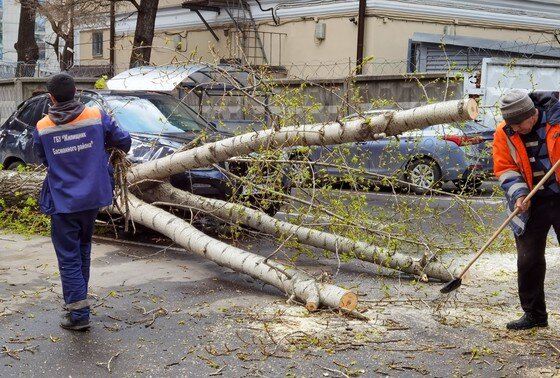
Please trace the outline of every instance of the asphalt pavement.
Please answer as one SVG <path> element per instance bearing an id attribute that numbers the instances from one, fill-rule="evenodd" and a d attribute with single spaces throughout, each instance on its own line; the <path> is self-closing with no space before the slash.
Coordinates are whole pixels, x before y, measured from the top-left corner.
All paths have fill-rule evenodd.
<path id="1" fill-rule="evenodd" d="M 61 290 L 54 252 L 49 238 L 37 236 L 27 237 L 5 233 L 0 236 L 0 377 L 104 376 L 135 377 L 153 376 L 294 377 L 380 376 L 401 377 L 427 376 L 440 377 L 463 376 L 552 376 L 560 371 L 560 309 L 559 282 L 560 256 L 557 249 L 549 250 L 547 291 L 551 327 L 534 331 L 512 332 L 504 330 L 505 322 L 520 314 L 516 296 L 515 257 L 512 250 L 484 255 L 474 268 L 472 278 L 451 296 L 439 295 L 440 282 L 420 282 L 412 277 L 387 271 L 365 262 L 346 262 L 326 257 L 318 251 L 316 259 L 301 256 L 298 265 L 317 276 L 328 274 L 337 285 L 358 290 L 360 319 L 325 309 L 311 315 L 299 304 L 286 302 L 287 296 L 278 290 L 167 244 L 166 240 L 153 240 L 153 246 L 96 239 L 92 262 L 91 295 L 93 313 L 91 330 L 79 333 L 63 330 L 58 325 L 62 309 Z M 278 246 L 260 235 L 237 241 L 237 246 L 267 256 Z M 446 261 L 460 266 L 472 255 L 466 254 L 445 257 Z M 296 253 L 289 251 L 276 257 L 284 259 Z"/>

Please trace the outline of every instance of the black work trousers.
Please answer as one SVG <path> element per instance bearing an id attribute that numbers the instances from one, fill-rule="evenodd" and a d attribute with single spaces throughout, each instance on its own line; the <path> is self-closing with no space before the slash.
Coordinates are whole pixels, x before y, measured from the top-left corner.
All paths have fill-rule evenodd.
<path id="1" fill-rule="evenodd" d="M 527 313 L 540 320 L 547 319 L 547 314 L 545 300 L 544 285 L 546 269 L 545 251 L 548 232 L 552 226 L 560 242 L 560 194 L 555 196 L 542 198 L 537 197 L 532 199 L 531 208 L 530 207 L 531 214 L 527 223 L 525 231 L 522 235 L 516 237 L 517 252 L 518 256 L 517 262 L 518 274 L 518 290 L 522 309 Z"/>

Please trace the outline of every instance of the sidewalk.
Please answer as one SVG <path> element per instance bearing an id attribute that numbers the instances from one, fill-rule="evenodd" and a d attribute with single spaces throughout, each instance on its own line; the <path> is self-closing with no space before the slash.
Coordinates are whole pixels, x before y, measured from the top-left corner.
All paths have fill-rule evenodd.
<path id="1" fill-rule="evenodd" d="M 84 333 L 65 332 L 58 325 L 62 302 L 55 255 L 49 238 L 0 234 L 0 376 L 73 376 L 208 376 L 212 374 L 227 377 L 254 376 L 278 377 L 293 376 L 342 376 L 336 371 L 355 376 L 451 376 L 455 375 L 488 376 L 538 376 L 559 371 L 558 352 L 551 345 L 560 348 L 559 249 L 549 250 L 547 292 L 551 313 L 549 329 L 514 333 L 504 330 L 505 322 L 519 313 L 515 285 L 515 257 L 511 254 L 492 254 L 483 256 L 476 266 L 471 281 L 466 283 L 451 297 L 442 298 L 439 294 L 440 283 L 418 283 L 408 277 L 380 276 L 376 268 L 366 263 L 343 264 L 334 281 L 346 287 L 357 287 L 361 296 L 360 309 L 371 321 L 348 318 L 326 310 L 310 315 L 301 305 L 285 303 L 285 296 L 273 288 L 184 251 L 97 241 L 93 248 L 91 288 L 93 306 L 92 329 Z M 335 274 L 338 269 L 336 261 L 322 260 L 308 262 L 305 268 L 315 274 L 325 271 Z M 248 242 L 255 253 L 269 254 L 275 246 L 252 240 Z M 459 264 L 471 256 L 461 256 Z"/>

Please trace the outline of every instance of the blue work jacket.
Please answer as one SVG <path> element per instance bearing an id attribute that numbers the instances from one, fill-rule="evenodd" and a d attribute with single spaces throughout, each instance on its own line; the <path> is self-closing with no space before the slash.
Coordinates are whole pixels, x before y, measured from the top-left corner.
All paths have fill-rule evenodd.
<path id="1" fill-rule="evenodd" d="M 41 211 L 47 214 L 64 213 L 71 213 L 108 206 L 112 203 L 112 183 L 111 170 L 107 148 L 117 148 L 126 152 L 130 149 L 131 141 L 129 133 L 119 128 L 111 117 L 99 109 L 90 107 L 86 107 L 76 118 L 63 124 L 56 124 L 48 115 L 39 121 L 33 134 L 34 148 L 41 161 L 47 166 L 47 176 L 43 185 L 40 200 Z"/>

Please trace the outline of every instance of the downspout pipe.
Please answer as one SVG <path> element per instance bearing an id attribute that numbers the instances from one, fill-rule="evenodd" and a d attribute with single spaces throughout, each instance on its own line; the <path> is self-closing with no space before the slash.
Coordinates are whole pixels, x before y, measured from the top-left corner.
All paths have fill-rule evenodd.
<path id="1" fill-rule="evenodd" d="M 365 19 L 366 7 L 367 0 L 359 0 L 358 23 L 357 49 L 356 70 L 356 74 L 362 74 L 362 66 L 364 50 L 365 23 Z"/>

